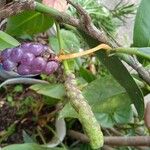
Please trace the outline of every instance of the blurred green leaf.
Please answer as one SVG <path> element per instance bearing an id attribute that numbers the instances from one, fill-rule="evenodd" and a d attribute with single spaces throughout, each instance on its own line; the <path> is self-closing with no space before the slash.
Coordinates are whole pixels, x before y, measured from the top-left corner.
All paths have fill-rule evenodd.
<path id="1" fill-rule="evenodd" d="M 37 144 L 31 143 L 33 144 L 29 143 L 27 144 L 16 144 L 4 147 L 4 148 L 1 149 L 4 150 L 64 150 L 64 148 L 49 148 L 42 146 L 41 146 Z"/>
<path id="2" fill-rule="evenodd" d="M 111 127 L 115 124 L 120 124 L 127 123 L 131 120 L 133 115 L 132 113 L 131 106 L 130 107 L 131 102 L 129 97 L 124 88 L 119 85 L 112 77 L 102 77 L 104 78 L 97 79 L 90 83 L 89 84 L 83 91 L 83 95 L 84 95 L 88 102 L 91 106 L 94 113 L 96 117 L 103 127 Z M 73 118 L 77 118 L 78 117 L 77 114 L 68 102 L 65 106 L 60 113 L 59 116 L 61 118 L 69 117 Z"/>
<path id="3" fill-rule="evenodd" d="M 96 76 L 95 76 L 90 72 L 86 69 L 82 67 L 81 67 L 79 71 L 80 76 L 84 78 L 87 82 L 90 82 L 96 79 Z"/>
<path id="4" fill-rule="evenodd" d="M 91 17 L 92 18 L 92 22 L 99 28 L 101 28 L 106 32 L 109 34 L 113 35 L 115 32 L 117 26 L 117 22 L 114 19 L 111 13 L 111 11 L 109 11 L 109 9 L 102 4 L 95 0 L 76 0 L 75 3 L 80 4 L 86 11 Z M 73 16 L 74 16 L 78 17 L 78 13 L 74 7 L 72 6 L 70 6 L 68 12 Z"/>
<path id="5" fill-rule="evenodd" d="M 22 92 L 23 92 L 23 86 L 21 85 L 16 85 L 13 90 L 15 92 L 19 92 L 17 93 Z"/>
<path id="6" fill-rule="evenodd" d="M 58 103 L 58 99 L 47 96 L 44 96 L 43 99 L 44 103 L 49 106 L 53 106 Z"/>
<path id="7" fill-rule="evenodd" d="M 49 44 L 52 48 L 55 53 L 58 54 L 59 54 L 60 51 L 59 46 L 58 40 L 56 36 L 50 36 L 49 39 Z"/>
<path id="8" fill-rule="evenodd" d="M 59 113 L 59 118 L 78 118 L 78 114 L 77 113 L 74 109 L 69 102 L 64 106 L 64 107 Z"/>
<path id="9" fill-rule="evenodd" d="M 8 20 L 6 28 L 6 32 L 10 34 L 10 35 L 17 36 L 30 35 L 31 35 L 46 31 L 48 29 L 52 26 L 54 22 L 52 18 L 43 14 L 39 13 L 40 12 L 30 11 L 25 11 L 17 15 L 10 17 Z"/>
<path id="10" fill-rule="evenodd" d="M 129 97 L 124 88 L 119 85 L 119 83 L 111 77 L 104 77 L 91 82 L 83 92 L 84 95 L 86 99 L 87 99 L 93 110 L 96 115 L 97 119 L 101 122 L 103 126 L 108 127 L 108 124 L 112 125 L 115 124 L 123 123 L 127 123 L 131 120 L 132 116 L 132 112 L 130 106 L 131 102 Z M 106 116 L 102 118 L 104 119 L 103 121 L 101 117 L 104 115 Z M 107 122 L 104 121 L 107 119 Z"/>
<path id="11" fill-rule="evenodd" d="M 55 99 L 62 99 L 65 94 L 65 89 L 63 85 L 61 84 L 37 84 L 33 85 L 29 88 L 35 91 L 39 94 L 46 95 L 44 96 L 48 96 Z"/>
<path id="12" fill-rule="evenodd" d="M 150 46 L 150 20 L 149 22 L 150 18 L 150 11 L 149 7 L 150 5 L 150 1 L 148 0 L 142 0 L 138 9 L 135 21 L 134 31 L 133 40 L 133 46 L 138 47 L 146 47 Z"/>
<path id="13" fill-rule="evenodd" d="M 61 35 L 63 38 L 63 46 L 64 50 L 66 50 L 70 52 L 70 53 L 73 52 L 78 52 L 80 48 L 80 43 L 76 35 L 71 31 L 63 29 L 60 30 Z M 59 48 L 59 44 L 56 36 L 50 36 L 49 38 L 49 42 L 52 47 L 53 50 L 58 54 L 60 52 Z"/>
<path id="14" fill-rule="evenodd" d="M 0 31 L 0 50 L 2 50 L 8 48 L 14 47 L 19 45 L 20 43 L 15 39 L 8 34 L 2 31 Z"/>
<path id="15" fill-rule="evenodd" d="M 80 143 L 76 146 L 78 147 L 72 148 L 70 149 L 72 150 L 93 150 L 90 145 L 90 144 L 85 143 L 85 144 Z"/>
<path id="16" fill-rule="evenodd" d="M 35 143 L 35 142 L 23 129 L 23 139 L 24 143 Z"/>
<path id="17" fill-rule="evenodd" d="M 74 52 L 78 52 L 80 48 L 80 43 L 76 35 L 71 31 L 63 29 L 60 30 L 60 31 L 62 38 L 63 36 L 62 40 L 63 46 L 64 51 L 71 53 Z M 57 36 L 50 36 L 49 39 L 49 43 L 52 48 L 56 54 L 59 54 L 60 52 L 59 45 L 58 41 Z M 73 71 L 77 66 L 78 68 L 77 59 L 71 59 L 67 61 L 69 62 L 68 63 L 69 69 Z"/>

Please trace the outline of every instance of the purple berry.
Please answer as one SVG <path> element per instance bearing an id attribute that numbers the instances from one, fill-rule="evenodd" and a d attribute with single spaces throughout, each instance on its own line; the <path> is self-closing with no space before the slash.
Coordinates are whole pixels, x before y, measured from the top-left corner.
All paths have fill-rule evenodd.
<path id="1" fill-rule="evenodd" d="M 21 48 L 17 47 L 18 48 L 14 48 L 11 53 L 10 56 L 11 61 L 16 62 L 22 61 L 21 60 L 23 54 L 23 50 Z"/>
<path id="2" fill-rule="evenodd" d="M 31 67 L 26 65 L 21 65 L 23 64 L 19 65 L 17 69 L 17 73 L 20 75 L 27 75 L 31 74 Z"/>
<path id="3" fill-rule="evenodd" d="M 33 43 L 25 43 L 21 45 L 21 47 L 23 50 L 24 51 L 28 51 L 30 47 L 30 45 Z"/>
<path id="4" fill-rule="evenodd" d="M 35 57 L 32 53 L 27 53 L 29 52 L 25 53 L 24 53 L 21 59 L 21 64 L 26 65 L 30 65 L 32 61 Z"/>
<path id="5" fill-rule="evenodd" d="M 28 51 L 29 52 L 33 53 L 35 56 L 39 56 L 41 53 L 45 51 L 44 48 L 45 47 L 41 44 L 37 43 L 38 44 L 32 43 L 34 44 L 30 44 Z"/>
<path id="6" fill-rule="evenodd" d="M 33 60 L 31 64 L 31 70 L 32 74 L 37 74 L 41 73 L 44 69 L 46 65 L 46 61 L 41 57 L 37 57 L 34 59 Z"/>
<path id="7" fill-rule="evenodd" d="M 6 49 L 1 52 L 1 56 L 3 60 L 5 60 L 9 58 L 12 51 L 12 48 L 8 48 L 10 49 Z"/>
<path id="8" fill-rule="evenodd" d="M 16 68 L 16 66 L 17 64 L 13 62 L 8 59 L 4 61 L 3 61 L 2 65 L 3 69 L 7 71 L 11 71 Z"/>
<path id="9" fill-rule="evenodd" d="M 56 61 L 51 61 L 49 62 L 48 62 L 45 68 L 44 72 L 49 75 L 50 74 L 54 73 L 58 68 L 59 67 L 59 63 Z"/>

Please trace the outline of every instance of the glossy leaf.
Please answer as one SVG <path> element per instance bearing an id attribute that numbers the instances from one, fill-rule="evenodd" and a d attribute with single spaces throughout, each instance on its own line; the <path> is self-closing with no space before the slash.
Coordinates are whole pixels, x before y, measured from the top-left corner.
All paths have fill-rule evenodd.
<path id="1" fill-rule="evenodd" d="M 68 30 L 61 29 L 60 31 L 61 35 L 63 38 L 63 46 L 64 50 L 68 50 L 70 52 L 78 52 L 80 48 L 80 43 L 76 35 L 72 32 Z M 59 45 L 58 40 L 56 36 L 51 36 L 53 37 L 49 37 L 49 42 L 52 47 L 53 50 L 57 53 L 59 53 L 60 52 L 59 47 Z"/>
<path id="2" fill-rule="evenodd" d="M 4 147 L 4 148 L 1 149 L 4 150 L 65 150 L 62 148 L 47 148 L 43 146 L 41 146 L 37 144 L 32 144 L 28 143 L 30 144 L 16 144 Z"/>
<path id="3" fill-rule="evenodd" d="M 149 22 L 150 18 L 150 11 L 149 7 L 150 5 L 150 1 L 148 0 L 142 0 L 138 9 L 135 21 L 134 31 L 133 42 L 133 46 L 138 47 L 146 47 L 150 46 L 150 20 Z"/>
<path id="4" fill-rule="evenodd" d="M 43 94 L 42 95 L 50 97 L 56 99 L 62 99 L 65 94 L 65 89 L 63 85 L 61 84 L 37 84 L 33 85 L 29 88 L 35 91 L 39 94 Z"/>
<path id="5" fill-rule="evenodd" d="M 124 88 L 119 85 L 112 77 L 102 77 L 104 78 L 97 79 L 90 83 L 89 84 L 83 91 L 83 94 L 87 100 L 91 107 L 97 119 L 101 124 L 102 126 L 107 127 L 111 127 L 115 124 L 119 124 L 128 123 L 131 119 L 133 115 L 132 112 L 130 104 L 131 104 L 130 99 Z M 74 109 L 73 109 L 69 103 L 65 105 L 65 106 L 60 113 L 59 116 L 61 118 L 69 117 L 70 118 L 78 118 L 78 116 Z"/>
<path id="6" fill-rule="evenodd" d="M 0 31 L 0 50 L 5 50 L 3 49 L 14 47 L 19 45 L 20 43 L 15 39 L 6 33 L 2 31 Z"/>
<path id="7" fill-rule="evenodd" d="M 8 19 L 7 27 L 6 28 L 6 32 L 10 34 L 11 35 L 18 36 L 27 35 L 31 35 L 39 33 L 45 31 L 52 26 L 54 21 L 53 20 L 51 17 L 45 15 L 38 12 L 32 11 L 25 11 L 17 15 L 13 16 Z"/>
<path id="8" fill-rule="evenodd" d="M 96 53 L 99 60 L 105 65 L 108 70 L 112 75 L 118 82 L 121 86 L 125 88 L 129 96 L 131 101 L 135 106 L 137 110 L 139 116 L 142 120 L 144 113 L 144 102 L 143 95 L 140 89 L 137 85 L 132 77 L 126 68 L 123 64 L 119 59 L 117 56 L 114 56 L 108 57 L 106 53 L 101 51 L 100 51 Z M 89 44 L 90 48 L 94 47 L 100 44 L 100 42 L 89 36 L 81 31 L 80 32 L 81 34 L 87 42 Z"/>

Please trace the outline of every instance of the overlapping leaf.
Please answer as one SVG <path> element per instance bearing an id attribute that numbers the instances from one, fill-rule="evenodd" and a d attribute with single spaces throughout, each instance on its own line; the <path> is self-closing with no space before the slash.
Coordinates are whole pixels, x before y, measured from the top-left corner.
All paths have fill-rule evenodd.
<path id="1" fill-rule="evenodd" d="M 62 99 L 65 94 L 65 89 L 63 85 L 61 84 L 35 84 L 37 85 L 33 85 L 29 88 L 35 91 L 40 94 L 50 97 L 56 99 Z"/>
<path id="2" fill-rule="evenodd" d="M 131 120 L 132 116 L 132 111 L 130 105 L 131 104 L 130 99 L 124 88 L 119 85 L 112 77 L 102 77 L 104 78 L 97 79 L 90 83 L 89 84 L 83 91 L 83 93 L 88 102 L 92 108 L 93 111 L 96 117 L 103 127 L 111 127 L 115 124 L 118 124 L 127 123 Z M 67 117 L 74 118 L 78 118 L 78 117 L 77 113 L 73 109 L 69 103 L 63 108 L 63 109 L 60 113 L 59 117 L 63 118 Z"/>
<path id="3" fill-rule="evenodd" d="M 19 42 L 15 39 L 6 33 L 2 31 L 0 31 L 0 50 L 5 50 L 3 49 L 14 47 L 19 45 Z"/>
<path id="4" fill-rule="evenodd" d="M 105 65 L 108 70 L 112 75 L 118 82 L 121 86 L 125 88 L 129 96 L 131 101 L 135 106 L 137 110 L 138 114 L 140 118 L 143 118 L 144 112 L 144 102 L 143 95 L 140 89 L 137 85 L 132 77 L 121 61 L 115 56 L 113 56 L 109 57 L 106 53 L 101 51 L 96 53 L 99 60 Z M 84 38 L 87 42 L 91 48 L 96 46 L 100 44 L 99 41 L 82 32 L 83 31 L 79 31 Z"/>
<path id="5" fill-rule="evenodd" d="M 44 14 L 38 12 L 32 11 L 25 11 L 17 15 L 13 16 L 8 19 L 7 27 L 6 28 L 6 32 L 10 34 L 11 35 L 15 36 L 30 35 L 36 34 L 41 32 L 45 31 L 52 26 L 54 21 L 53 20 L 51 17 L 47 16 Z"/>

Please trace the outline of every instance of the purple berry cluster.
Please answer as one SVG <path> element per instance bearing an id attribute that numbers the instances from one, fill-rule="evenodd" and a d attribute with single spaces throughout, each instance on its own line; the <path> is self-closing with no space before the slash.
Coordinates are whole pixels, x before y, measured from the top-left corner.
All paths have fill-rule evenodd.
<path id="1" fill-rule="evenodd" d="M 1 62 L 2 66 L 5 71 L 13 71 L 17 72 L 20 75 L 31 75 L 31 74 L 35 75 L 43 73 L 48 74 L 48 75 L 51 74 L 57 70 L 59 66 L 59 62 L 56 60 L 56 56 L 50 51 L 49 47 L 38 43 L 25 43 L 17 47 L 13 48 L 6 49 L 1 52 L 0 57 Z"/>

